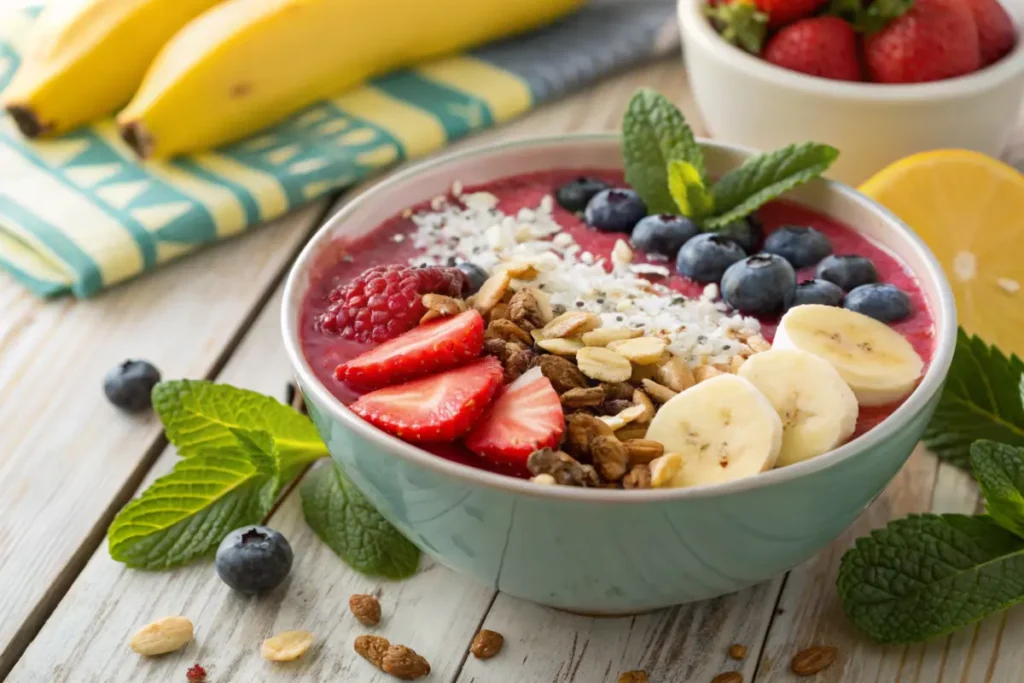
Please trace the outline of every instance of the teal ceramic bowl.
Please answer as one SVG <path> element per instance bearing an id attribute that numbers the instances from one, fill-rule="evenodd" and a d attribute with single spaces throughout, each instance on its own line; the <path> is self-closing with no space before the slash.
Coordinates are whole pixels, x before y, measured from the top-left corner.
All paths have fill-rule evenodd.
<path id="1" fill-rule="evenodd" d="M 941 268 L 924 244 L 891 213 L 845 185 L 818 180 L 789 195 L 790 199 L 841 220 L 898 255 L 918 276 L 935 321 L 935 351 L 923 380 L 910 398 L 878 427 L 830 453 L 802 463 L 733 482 L 685 489 L 624 491 L 541 486 L 443 460 L 380 431 L 353 415 L 318 381 L 302 353 L 298 338 L 299 311 L 318 254 L 338 237 L 363 234 L 405 207 L 446 192 L 455 180 L 469 185 L 551 168 L 615 168 L 621 165 L 617 137 L 587 135 L 517 141 L 453 154 L 409 168 L 360 195 L 324 225 L 302 253 L 288 277 L 282 321 L 285 347 L 315 423 L 335 460 L 389 521 L 432 557 L 456 572 L 520 598 L 573 611 L 604 614 L 631 613 L 723 595 L 774 577 L 813 556 L 846 529 L 904 465 L 935 408 L 952 357 L 956 328 L 954 300 Z M 741 163 L 750 151 L 704 141 L 710 171 L 717 175 Z"/>

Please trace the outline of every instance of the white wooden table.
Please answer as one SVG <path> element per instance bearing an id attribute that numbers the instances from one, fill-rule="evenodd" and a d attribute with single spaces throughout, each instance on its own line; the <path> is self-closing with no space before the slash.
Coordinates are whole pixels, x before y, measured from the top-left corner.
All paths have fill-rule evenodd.
<path id="1" fill-rule="evenodd" d="M 150 358 L 168 378 L 210 378 L 283 397 L 289 374 L 278 332 L 281 279 L 302 243 L 335 207 L 323 202 L 88 301 L 40 301 L 0 274 L 0 677 L 15 683 L 94 683 L 184 682 L 186 669 L 197 661 L 210 671 L 210 682 L 390 681 L 354 654 L 351 641 L 364 630 L 346 613 L 351 593 L 379 591 L 385 616 L 377 633 L 417 649 L 434 667 L 427 681 L 609 683 L 625 670 L 646 669 L 653 683 L 706 683 L 722 671 L 739 670 L 749 683 L 795 681 L 788 662 L 797 651 L 813 644 L 837 645 L 840 659 L 815 682 L 1016 683 L 1024 679 L 1024 609 L 1012 610 L 952 636 L 913 647 L 877 647 L 855 632 L 842 615 L 834 589 L 838 560 L 853 538 L 895 516 L 921 511 L 974 511 L 979 492 L 967 476 L 920 451 L 853 528 L 823 553 L 785 576 L 732 596 L 637 617 L 605 619 L 579 617 L 534 606 L 477 585 L 425 560 L 418 575 L 402 583 L 376 582 L 349 570 L 305 525 L 296 494 L 287 496 L 268 523 L 288 536 L 297 556 L 289 584 L 268 599 L 247 599 L 231 593 L 206 561 L 162 574 L 128 570 L 109 558 L 103 534 L 116 511 L 154 478 L 170 469 L 177 456 L 167 447 L 155 417 L 125 417 L 105 402 L 100 382 L 106 370 L 126 357 Z M 616 129 L 625 103 L 637 84 L 649 85 L 673 96 L 696 119 L 677 60 L 669 60 L 617 78 L 464 144 L 529 134 Z M 132 632 L 157 617 L 183 613 L 195 622 L 197 638 L 183 652 L 145 661 L 126 646 Z M 318 640 L 314 651 L 290 666 L 273 666 L 259 658 L 258 645 L 270 634 L 292 628 L 310 629 Z M 471 638 L 481 626 L 505 634 L 505 650 L 489 662 L 466 656 Z M 741 663 L 727 658 L 732 643 L 745 644 L 749 655 Z"/>

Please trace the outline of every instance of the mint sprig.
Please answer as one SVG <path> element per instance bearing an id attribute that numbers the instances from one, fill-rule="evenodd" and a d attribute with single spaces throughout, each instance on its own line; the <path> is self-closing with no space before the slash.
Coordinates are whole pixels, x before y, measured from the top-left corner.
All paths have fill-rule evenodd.
<path id="1" fill-rule="evenodd" d="M 838 157 L 838 151 L 830 146 L 813 143 L 793 145 L 773 152 L 752 157 L 714 182 L 708 177 L 703 152 L 681 112 L 663 96 L 648 89 L 641 89 L 632 98 L 624 115 L 622 147 L 626 179 L 645 203 L 649 213 L 680 213 L 698 222 L 706 230 L 719 230 L 751 214 L 761 206 L 786 192 L 823 174 Z"/>
<path id="2" fill-rule="evenodd" d="M 1024 362 L 1014 354 L 1008 357 L 976 336 L 970 336 L 959 330 L 952 364 L 936 411 L 923 436 L 926 445 L 938 456 L 962 467 L 967 467 L 972 442 L 982 439 L 1018 446 L 1024 446 Z"/>
<path id="3" fill-rule="evenodd" d="M 250 432 L 232 446 L 211 448 L 203 453 L 180 461 L 171 473 L 157 480 L 139 498 L 132 501 L 119 513 L 108 530 L 109 549 L 112 558 L 134 568 L 163 569 L 184 565 L 213 551 L 228 532 L 246 524 L 258 523 L 271 508 L 279 487 L 277 458 L 272 437 L 265 432 Z"/>
<path id="4" fill-rule="evenodd" d="M 324 542 L 351 567 L 364 573 L 392 579 L 405 578 L 415 573 L 418 566 L 420 551 L 387 522 L 332 462 L 311 471 L 305 478 L 300 487 L 304 515 L 309 525 Z"/>
<path id="5" fill-rule="evenodd" d="M 230 386 L 203 381 L 182 380 L 159 383 L 153 390 L 154 405 L 169 438 L 183 457 L 171 473 L 160 478 L 119 513 L 107 531 L 111 557 L 133 568 L 162 569 L 180 566 L 212 553 L 231 529 L 261 522 L 273 508 L 279 494 L 314 461 L 329 454 L 308 417 L 267 396 Z M 344 559 L 359 571 L 397 579 L 414 574 L 420 552 L 388 524 L 343 475 L 332 466 L 311 472 L 302 489 L 304 513 L 316 532 Z"/>
<path id="6" fill-rule="evenodd" d="M 987 512 L 999 525 L 1024 539 L 1024 449 L 988 441 L 976 441 L 971 448 L 971 467 L 982 491 Z"/>

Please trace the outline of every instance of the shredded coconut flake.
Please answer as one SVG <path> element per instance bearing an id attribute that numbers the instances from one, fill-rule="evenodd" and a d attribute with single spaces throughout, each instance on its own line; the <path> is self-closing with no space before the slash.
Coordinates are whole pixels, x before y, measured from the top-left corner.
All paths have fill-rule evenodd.
<path id="1" fill-rule="evenodd" d="M 669 276 L 669 268 L 650 264 L 631 264 L 632 252 L 624 241 L 617 244 L 609 263 L 580 248 L 571 235 L 563 231 L 552 215 L 553 199 L 547 194 L 535 209 L 522 208 L 512 217 L 497 210 L 498 198 L 488 192 L 463 193 L 459 203 L 431 201 L 431 210 L 413 214 L 416 231 L 408 236 L 420 253 L 409 261 L 414 265 L 444 265 L 453 259 L 472 262 L 490 272 L 513 263 L 530 263 L 538 273 L 528 284 L 548 294 L 552 307 L 568 310 L 585 310 L 601 316 L 603 326 L 626 326 L 669 339 L 669 351 L 686 359 L 692 365 L 727 362 L 743 348 L 736 338 L 759 333 L 759 321 L 730 312 L 718 298 L 718 286 L 708 285 L 699 299 L 689 298 L 644 276 Z"/>

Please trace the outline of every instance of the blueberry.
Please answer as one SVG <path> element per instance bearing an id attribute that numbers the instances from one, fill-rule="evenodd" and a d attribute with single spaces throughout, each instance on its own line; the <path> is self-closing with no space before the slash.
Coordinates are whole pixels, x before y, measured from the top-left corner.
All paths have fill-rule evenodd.
<path id="1" fill-rule="evenodd" d="M 731 238 L 738 243 L 746 253 L 751 254 L 757 251 L 763 237 L 763 229 L 760 221 L 755 214 L 733 222 L 722 228 L 719 232 Z"/>
<path id="2" fill-rule="evenodd" d="M 683 244 L 699 233 L 699 227 L 691 220 L 683 216 L 671 214 L 657 214 L 645 217 L 638 222 L 633 230 L 631 238 L 634 246 L 648 253 L 654 253 L 673 258 Z"/>
<path id="3" fill-rule="evenodd" d="M 743 313 L 753 315 L 770 315 L 780 313 L 790 306 L 796 286 L 796 275 L 792 266 L 782 257 L 774 254 L 760 253 L 734 263 L 725 272 L 721 281 L 722 298 L 733 308 Z"/>
<path id="4" fill-rule="evenodd" d="M 244 594 L 253 595 L 270 591 L 282 583 L 290 571 L 293 560 L 293 552 L 288 542 L 279 532 L 264 526 L 246 526 L 230 532 L 219 545 L 215 558 L 215 568 L 221 579 L 232 588 Z"/>
<path id="5" fill-rule="evenodd" d="M 462 271 L 466 278 L 467 283 L 463 292 L 466 296 L 477 292 L 489 276 L 488 272 L 476 264 L 469 262 L 461 262 L 455 266 L 458 270 Z"/>
<path id="6" fill-rule="evenodd" d="M 814 228 L 799 226 L 783 226 L 768 235 L 764 242 L 763 251 L 779 255 L 784 258 L 796 269 L 813 266 L 832 253 L 832 245 L 826 236 Z"/>
<path id="7" fill-rule="evenodd" d="M 702 233 L 688 240 L 679 251 L 676 262 L 676 268 L 678 273 L 699 282 L 718 282 L 729 266 L 745 257 L 746 253 L 735 241 L 728 237 L 717 233 Z"/>
<path id="8" fill-rule="evenodd" d="M 127 411 L 138 412 L 152 407 L 151 393 L 153 388 L 161 379 L 160 372 L 149 362 L 138 360 L 126 360 L 108 372 L 104 379 L 103 387 L 105 394 L 110 402 L 117 407 Z"/>
<path id="9" fill-rule="evenodd" d="M 618 232 L 629 233 L 634 227 L 647 213 L 645 205 L 637 193 L 630 189 L 616 188 L 603 190 L 594 196 L 587 204 L 584 216 L 586 223 L 603 232 Z"/>
<path id="10" fill-rule="evenodd" d="M 584 210 L 591 199 L 601 191 L 609 188 L 609 184 L 599 179 L 581 176 L 564 184 L 556 190 L 555 197 L 559 205 L 571 212 L 580 212 Z"/>
<path id="11" fill-rule="evenodd" d="M 855 255 L 831 255 L 823 259 L 816 268 L 816 277 L 832 282 L 847 292 L 861 285 L 876 282 L 878 278 L 877 272 L 871 261 L 864 257 Z"/>
<path id="12" fill-rule="evenodd" d="M 911 312 L 911 303 L 908 294 L 893 285 L 872 283 L 860 286 L 855 288 L 847 294 L 843 305 L 847 309 L 866 315 L 886 323 L 892 323 L 900 321 L 910 316 Z"/>
<path id="13" fill-rule="evenodd" d="M 800 282 L 797 286 L 791 306 L 810 304 L 817 304 L 837 307 L 842 305 L 844 297 L 844 292 L 839 286 L 826 280 L 814 279 Z"/>

